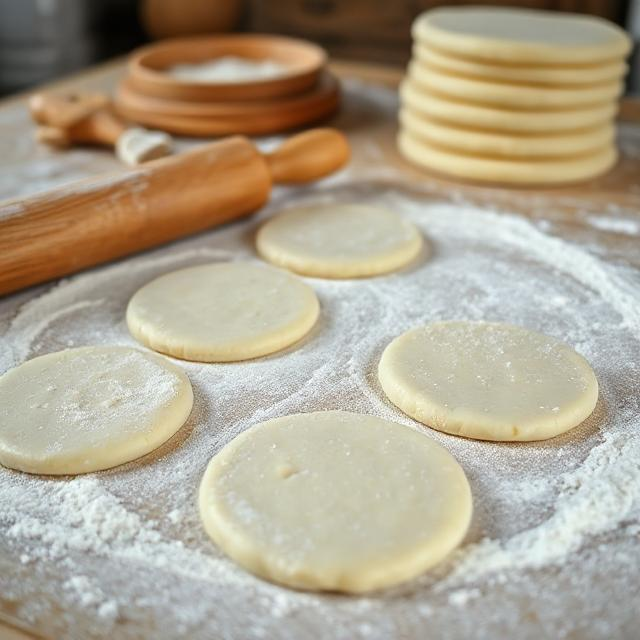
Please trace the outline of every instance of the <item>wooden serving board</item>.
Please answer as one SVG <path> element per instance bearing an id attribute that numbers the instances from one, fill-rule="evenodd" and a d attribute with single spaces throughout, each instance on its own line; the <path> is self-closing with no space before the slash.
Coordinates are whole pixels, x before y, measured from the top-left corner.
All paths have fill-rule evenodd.
<path id="1" fill-rule="evenodd" d="M 164 620 L 138 599 L 102 628 L 93 607 L 80 603 L 62 609 L 51 593 L 66 588 L 51 565 L 41 560 L 23 562 L 0 544 L 0 619 L 0 638 L 24 637 L 10 625 L 21 625 L 28 637 L 74 638 L 194 638 L 227 637 L 236 640 L 257 637 L 258 629 L 274 639 L 383 638 L 465 637 L 465 629 L 473 628 L 477 637 L 557 637 L 563 633 L 575 639 L 606 637 L 606 629 L 623 637 L 640 623 L 640 615 L 631 600 L 640 593 L 640 557 L 620 555 L 629 551 L 627 528 L 639 523 L 635 516 L 586 549 L 594 554 L 598 543 L 619 550 L 619 564 L 637 568 L 634 584 L 622 584 L 612 561 L 610 573 L 604 567 L 593 586 L 601 593 L 611 593 L 611 607 L 588 607 L 589 594 L 581 593 L 569 574 L 551 566 L 526 576 L 540 594 L 556 593 L 567 613 L 563 623 L 545 618 L 545 601 L 523 597 L 514 583 L 483 581 L 475 591 L 459 591 L 457 596 L 429 595 L 423 583 L 362 599 L 305 596 L 290 610 L 287 591 L 273 591 L 266 606 L 259 581 L 248 581 L 250 607 L 239 611 L 232 597 L 209 603 L 214 614 L 198 627 L 185 627 L 181 636 L 168 623 L 179 618 L 179 611 L 168 611 Z M 395 148 L 397 102 L 393 92 L 403 73 L 397 69 L 335 62 L 331 70 L 344 81 L 343 110 L 331 123 L 348 134 L 354 154 L 349 170 L 305 191 L 276 191 L 272 210 L 308 192 L 370 196 L 397 190 L 421 202 L 471 203 L 498 211 L 518 212 L 552 237 L 569 240 L 606 263 L 618 265 L 635 275 L 637 285 L 630 295 L 640 304 L 640 126 L 630 123 L 621 124 L 622 159 L 611 173 L 586 184 L 550 189 L 515 189 L 467 184 L 417 170 L 402 159 Z M 108 151 L 84 149 L 56 152 L 35 145 L 24 95 L 0 102 L 0 198 L 29 194 L 106 171 L 125 171 Z M 26 316 L 37 330 L 39 320 L 38 300 L 56 289 L 52 282 L 0 299 L 0 349 L 11 349 L 10 339 Z M 124 62 L 114 62 L 51 86 L 64 91 L 112 91 L 124 73 Z M 250 236 L 253 228 L 233 225 L 201 235 L 183 245 L 200 256 L 224 255 L 224 234 Z M 118 573 L 128 568 L 115 562 L 103 566 L 88 552 L 83 571 L 92 576 L 111 570 L 110 580 L 117 583 Z M 34 339 L 29 357 L 44 349 L 71 346 L 43 329 Z M 100 316 L 101 330 L 118 334 L 123 309 L 117 306 Z M 85 288 L 95 280 L 96 298 L 109 297 L 100 268 L 82 275 Z M 183 531 L 176 533 L 188 548 L 211 548 L 198 535 Z M 156 504 L 145 505 L 144 516 L 150 519 L 162 517 L 161 490 Z M 479 518 L 483 518 L 482 477 L 471 478 L 479 508 Z M 173 449 L 169 446 L 140 464 L 159 464 Z M 152 253 L 162 266 L 176 246 L 171 245 Z M 64 310 L 92 314 L 91 304 L 76 308 L 70 297 Z M 539 447 L 546 451 L 572 447 L 572 439 Z M 259 399 L 249 396 L 238 399 L 254 412 Z M 193 435 L 189 429 L 174 446 L 188 447 Z M 335 612 L 335 619 L 323 619 L 317 602 Z M 65 314 L 55 317 L 60 336 L 65 335 Z M 504 611 L 503 618 L 483 617 L 483 610 Z M 145 256 L 119 261 L 124 271 Z M 342 399 L 320 400 L 317 408 L 332 407 Z M 597 441 L 598 425 L 590 424 L 587 436 Z M 484 535 L 476 524 L 470 535 L 474 542 Z M 580 570 L 581 557 L 575 557 L 565 565 Z M 178 148 L 187 148 L 198 142 L 181 138 Z M 149 596 L 164 588 L 160 582 L 151 586 Z M 274 139 L 258 141 L 269 149 Z M 206 602 L 207 592 L 193 593 Z M 124 301 L 129 290 L 116 292 Z M 624 107 L 630 114 L 635 107 L 630 102 Z M 134 466 L 128 466 L 122 473 L 133 473 Z M 619 607 L 628 612 L 622 620 Z"/>

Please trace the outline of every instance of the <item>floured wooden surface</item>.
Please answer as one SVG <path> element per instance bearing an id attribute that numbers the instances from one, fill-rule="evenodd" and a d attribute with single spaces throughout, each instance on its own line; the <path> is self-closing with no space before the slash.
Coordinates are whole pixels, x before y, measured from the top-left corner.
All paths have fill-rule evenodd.
<path id="1" fill-rule="evenodd" d="M 345 110 L 335 123 L 349 133 L 355 152 L 350 169 L 310 188 L 277 189 L 269 206 L 256 217 L 0 300 L 0 371 L 41 353 L 83 344 L 135 344 L 125 328 L 124 311 L 128 299 L 141 284 L 174 268 L 218 260 L 257 260 L 252 241 L 257 224 L 284 206 L 300 202 L 364 201 L 390 207 L 420 226 L 432 251 L 403 272 L 377 278 L 344 282 L 306 279 L 317 291 L 323 308 L 319 325 L 299 347 L 252 362 L 222 365 L 183 364 L 193 383 L 197 401 L 190 421 L 172 441 L 143 460 L 110 471 L 76 478 L 38 478 L 0 469 L 0 591 L 3 610 L 47 636 L 70 638 L 370 638 L 447 638 L 634 637 L 640 618 L 637 603 L 640 593 L 640 411 L 637 389 L 640 367 L 640 132 L 626 124 L 622 146 L 626 157 L 615 172 L 591 185 L 541 192 L 465 187 L 412 170 L 394 150 L 396 96 L 391 90 L 352 81 L 346 83 Z M 474 523 L 460 552 L 435 571 L 399 588 L 364 598 L 292 592 L 251 577 L 224 557 L 203 533 L 196 509 L 196 487 L 210 457 L 238 433 L 261 420 L 288 413 L 336 408 L 372 413 L 423 430 L 457 457 L 469 477 L 475 501 Z M 402 415 L 384 397 L 374 374 L 381 351 L 392 338 L 411 327 L 434 320 L 453 319 L 513 321 L 569 342 L 592 363 L 602 391 L 596 413 L 582 426 L 552 441 L 524 444 L 496 444 L 466 440 L 428 430 Z M 0 176 L 2 196 L 31 192 L 117 166 L 107 152 L 80 150 L 54 156 L 16 133 L 28 124 L 19 105 L 0 110 L 1 156 L 18 162 Z M 271 138 L 260 143 L 266 149 L 277 143 Z"/>

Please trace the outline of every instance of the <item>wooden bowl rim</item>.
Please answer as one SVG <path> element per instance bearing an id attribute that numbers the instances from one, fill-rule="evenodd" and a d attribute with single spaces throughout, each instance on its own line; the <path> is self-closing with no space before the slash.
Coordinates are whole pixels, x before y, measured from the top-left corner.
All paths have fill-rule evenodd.
<path id="1" fill-rule="evenodd" d="M 231 34 L 222 35 L 169 39 L 140 48 L 132 54 L 129 64 L 129 72 L 134 80 L 138 78 L 148 85 L 154 85 L 166 94 L 174 89 L 177 93 L 183 90 L 205 93 L 210 92 L 213 99 L 216 94 L 246 93 L 253 88 L 259 90 L 283 84 L 282 93 L 287 93 L 287 83 L 301 80 L 308 76 L 312 82 L 327 62 L 327 54 L 321 47 L 305 40 L 270 34 Z M 209 60 L 225 55 L 235 55 L 246 58 L 275 60 L 288 67 L 288 71 L 278 76 L 246 82 L 229 82 L 211 83 L 187 81 L 173 77 L 161 70 L 172 64 L 189 63 Z M 159 57 L 172 59 L 159 66 L 152 64 L 153 59 Z M 268 55 L 247 55 L 247 47 L 255 53 L 262 50 Z M 284 49 L 285 53 L 273 54 Z"/>

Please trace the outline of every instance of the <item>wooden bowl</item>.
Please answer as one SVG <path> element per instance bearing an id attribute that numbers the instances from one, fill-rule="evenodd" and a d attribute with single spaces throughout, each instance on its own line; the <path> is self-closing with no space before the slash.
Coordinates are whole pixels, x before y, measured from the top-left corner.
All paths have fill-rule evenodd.
<path id="1" fill-rule="evenodd" d="M 123 117 L 140 124 L 179 135 L 196 136 L 216 136 L 236 134 L 253 135 L 263 135 L 277 133 L 311 124 L 328 117 L 336 111 L 339 103 L 339 86 L 337 80 L 327 73 L 323 75 L 317 87 L 306 93 L 289 99 L 262 102 L 203 104 L 165 101 L 137 94 L 126 81 L 121 84 L 116 95 L 116 109 Z M 287 108 L 283 108 L 282 102 L 288 102 Z"/>
<path id="2" fill-rule="evenodd" d="M 316 85 L 306 92 L 268 100 L 259 100 L 239 102 L 224 101 L 220 102 L 195 102 L 179 100 L 163 99 L 139 93 L 130 79 L 125 78 L 118 87 L 115 96 L 115 103 L 118 108 L 131 107 L 140 111 L 147 111 L 155 114 L 214 118 L 230 116 L 239 117 L 259 117 L 273 113 L 287 113 L 312 109 L 317 105 L 331 99 L 337 90 L 338 81 L 328 72 L 323 72 Z"/>
<path id="3" fill-rule="evenodd" d="M 327 55 L 323 49 L 309 42 L 280 36 L 243 34 L 199 37 L 169 40 L 145 47 L 133 53 L 128 66 L 130 84 L 138 93 L 153 97 L 194 102 L 245 101 L 275 98 L 303 92 L 313 86 L 326 63 Z M 191 64 L 204 62 L 223 56 L 232 56 L 256 60 L 272 60 L 289 68 L 286 74 L 271 78 L 239 83 L 207 83 L 183 81 L 163 71 L 176 64 Z"/>
<path id="4" fill-rule="evenodd" d="M 337 96 L 332 103 L 305 113 L 283 114 L 274 114 L 258 119 L 232 116 L 211 118 L 176 116 L 170 116 L 148 113 L 141 113 L 134 109 L 128 108 L 121 111 L 130 120 L 142 123 L 150 127 L 181 136 L 196 137 L 214 137 L 234 135 L 260 136 L 274 134 L 305 127 L 325 120 L 333 114 L 338 108 L 338 101 Z"/>

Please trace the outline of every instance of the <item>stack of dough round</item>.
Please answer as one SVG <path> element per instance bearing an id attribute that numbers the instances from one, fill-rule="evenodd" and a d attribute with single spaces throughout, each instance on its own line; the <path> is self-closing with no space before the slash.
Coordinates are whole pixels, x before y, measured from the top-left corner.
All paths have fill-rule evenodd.
<path id="1" fill-rule="evenodd" d="M 630 40 L 620 28 L 600 18 L 564 13 L 490 7 L 457 7 L 429 10 L 414 20 L 414 55 L 400 89 L 401 105 L 398 144 L 400 152 L 413 164 L 464 179 L 525 185 L 539 185 L 574 182 L 591 178 L 608 171 L 617 162 L 614 121 L 627 67 L 624 60 L 630 49 Z"/>

